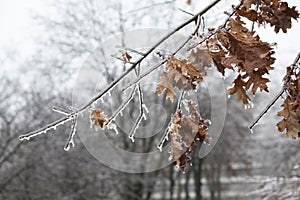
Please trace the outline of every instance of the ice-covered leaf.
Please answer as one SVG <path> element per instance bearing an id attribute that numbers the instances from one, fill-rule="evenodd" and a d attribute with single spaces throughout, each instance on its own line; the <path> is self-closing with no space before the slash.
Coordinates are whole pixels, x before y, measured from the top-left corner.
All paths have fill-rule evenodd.
<path id="1" fill-rule="evenodd" d="M 106 120 L 106 116 L 104 114 L 101 110 L 93 110 L 90 114 L 90 122 L 93 127 L 97 130 L 100 128 L 104 129 L 106 127 L 105 124 Z"/>
<path id="2" fill-rule="evenodd" d="M 202 81 L 204 76 L 205 76 L 205 71 L 200 71 L 195 65 L 191 64 L 186 60 L 181 60 L 171 56 L 167 62 L 166 67 L 166 71 L 161 74 L 159 80 L 159 84 L 157 88 L 157 93 L 162 94 L 165 90 L 166 92 L 166 98 L 173 102 L 175 93 L 175 88 L 178 88 L 182 90 L 190 90 L 195 89 L 196 85 L 196 83 L 198 83 Z"/>
<path id="3" fill-rule="evenodd" d="M 283 104 L 282 105 L 283 108 L 277 115 L 284 118 L 279 122 L 278 124 L 277 122 L 277 127 L 280 132 L 286 131 L 286 135 L 287 137 L 291 137 L 295 139 L 300 137 L 300 75 L 299 71 L 294 68 L 288 67 L 287 70 L 287 74 L 284 79 L 284 80 L 286 87 L 287 96 Z"/>
<path id="4" fill-rule="evenodd" d="M 187 163 L 191 161 L 190 155 L 192 152 L 192 148 L 196 145 L 198 140 L 203 143 L 207 138 L 208 134 L 207 131 L 209 124 L 207 120 L 203 120 L 199 113 L 197 112 L 197 108 L 195 102 L 189 102 L 188 105 L 189 108 L 188 115 L 184 115 L 182 111 L 178 111 L 172 118 L 172 128 L 170 131 L 170 135 L 171 145 L 169 149 L 170 156 L 174 161 L 174 165 L 178 165 L 183 171 L 185 168 Z"/>

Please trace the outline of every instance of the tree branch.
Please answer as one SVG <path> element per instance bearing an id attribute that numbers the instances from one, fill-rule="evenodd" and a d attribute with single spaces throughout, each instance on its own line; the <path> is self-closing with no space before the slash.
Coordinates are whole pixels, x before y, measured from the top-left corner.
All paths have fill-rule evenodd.
<path id="1" fill-rule="evenodd" d="M 286 90 L 285 85 L 284 85 L 280 92 L 274 97 L 274 98 L 266 107 L 252 123 L 250 124 L 249 129 L 251 130 L 257 125 L 260 120 L 269 110 L 277 101 L 283 94 L 285 91 Z M 299 52 L 292 65 L 291 66 L 293 67 L 293 71 L 294 69 L 298 63 L 300 59 L 300 52 Z"/>
<path id="2" fill-rule="evenodd" d="M 215 0 L 205 8 L 194 16 L 177 27 L 172 31 L 168 34 L 162 38 L 152 47 L 139 59 L 128 69 L 121 75 L 116 79 L 105 89 L 103 91 L 93 98 L 86 104 L 77 110 L 72 112 L 68 115 L 49 124 L 42 128 L 32 132 L 19 136 L 19 138 L 21 141 L 25 140 L 29 140 L 33 137 L 43 134 L 52 129 L 56 129 L 57 126 L 67 123 L 67 122 L 72 120 L 75 115 L 78 115 L 85 111 L 98 101 L 99 99 L 109 92 L 126 76 L 133 70 L 161 44 L 178 31 L 192 22 L 196 20 L 200 16 L 204 14 L 217 4 L 217 3 L 221 1 L 222 0 Z"/>

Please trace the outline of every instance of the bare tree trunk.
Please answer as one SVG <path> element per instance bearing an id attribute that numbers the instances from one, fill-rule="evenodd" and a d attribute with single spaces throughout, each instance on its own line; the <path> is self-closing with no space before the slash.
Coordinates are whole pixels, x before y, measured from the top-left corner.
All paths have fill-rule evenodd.
<path id="1" fill-rule="evenodd" d="M 193 167 L 194 179 L 195 188 L 193 189 L 195 189 L 196 199 L 198 200 L 202 200 L 202 181 L 201 183 L 202 175 L 202 164 L 203 160 L 201 159 L 194 159 L 195 166 Z"/>
<path id="2" fill-rule="evenodd" d="M 185 190 L 185 199 L 188 200 L 190 199 L 189 190 L 189 180 L 191 171 L 189 171 L 186 173 L 185 182 L 184 188 Z"/>
<path id="3" fill-rule="evenodd" d="M 177 181 L 178 179 L 177 184 L 177 200 L 181 200 L 182 186 L 181 181 L 181 177 L 179 177 L 181 176 L 177 177 Z"/>
<path id="4" fill-rule="evenodd" d="M 170 172 L 169 176 L 170 182 L 170 190 L 169 188 L 170 196 L 170 200 L 173 200 L 173 194 L 175 181 L 173 177 L 174 170 L 172 165 L 171 167 L 170 165 Z"/>

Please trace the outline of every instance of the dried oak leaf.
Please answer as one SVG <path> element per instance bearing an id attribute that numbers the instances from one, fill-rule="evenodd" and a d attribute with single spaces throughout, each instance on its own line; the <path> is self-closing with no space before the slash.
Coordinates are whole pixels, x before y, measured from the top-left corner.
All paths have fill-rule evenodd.
<path id="1" fill-rule="evenodd" d="M 186 60 L 182 60 L 178 59 L 173 56 L 169 58 L 169 59 L 167 62 L 167 69 L 170 70 L 174 69 L 175 70 L 180 73 L 183 77 L 184 78 L 188 80 L 189 84 L 190 85 L 184 86 L 187 88 L 192 87 L 192 89 L 195 89 L 195 82 L 200 82 L 203 80 L 204 72 L 199 72 L 196 67 L 192 64 L 188 63 L 188 61 Z"/>
<path id="2" fill-rule="evenodd" d="M 211 67 L 213 61 L 211 57 L 207 48 L 205 47 L 199 47 L 201 48 L 197 48 L 191 51 L 190 55 L 188 57 L 188 61 L 195 67 L 197 71 L 204 71 L 204 68 L 207 67 Z"/>
<path id="3" fill-rule="evenodd" d="M 284 102 L 282 106 L 283 110 L 277 113 L 279 114 L 276 115 L 283 117 L 283 118 L 277 125 L 279 131 L 282 132 L 286 129 L 286 135 L 287 137 L 291 137 L 295 139 L 299 137 L 300 137 L 300 73 L 290 67 L 287 68 L 287 73 L 284 79 L 285 84 L 287 92 L 287 97 Z"/>
<path id="4" fill-rule="evenodd" d="M 237 14 L 244 17 L 248 18 L 249 20 L 257 22 L 261 24 L 265 23 L 269 23 L 272 26 L 274 26 L 274 30 L 277 34 L 281 29 L 285 34 L 287 31 L 287 29 L 291 28 L 292 24 L 291 18 L 292 20 L 292 18 L 296 20 L 298 19 L 299 15 L 298 11 L 297 11 L 295 6 L 291 7 L 289 7 L 287 2 L 284 2 L 277 0 L 249 1 L 243 1 L 243 6 L 235 13 Z M 252 4 L 257 5 L 258 7 L 257 11 L 252 9 L 250 9 Z"/>
<path id="5" fill-rule="evenodd" d="M 230 95 L 237 94 L 238 101 L 239 100 L 241 100 L 244 104 L 248 104 L 250 101 L 250 99 L 246 92 L 246 85 L 247 83 L 243 81 L 241 75 L 237 75 L 239 76 L 233 81 L 234 85 L 228 89 Z"/>
<path id="6" fill-rule="evenodd" d="M 123 63 L 125 64 L 129 62 L 130 62 L 131 58 L 132 58 L 127 52 L 123 52 L 122 55 Z"/>
<path id="7" fill-rule="evenodd" d="M 105 124 L 106 120 L 106 116 L 104 114 L 101 110 L 93 110 L 90 114 L 90 122 L 93 127 L 97 130 L 101 128 L 104 129 L 106 127 Z"/>
<path id="8" fill-rule="evenodd" d="M 170 132 L 170 136 L 171 144 L 169 151 L 171 159 L 175 160 L 172 164 L 177 165 L 183 170 L 185 169 L 187 163 L 191 161 L 190 155 L 192 152 L 192 147 L 196 145 L 197 140 L 201 140 L 199 141 L 202 142 L 207 139 L 208 133 L 207 134 L 208 124 L 209 124 L 207 120 L 203 120 L 199 114 L 196 110 L 196 104 L 191 102 L 188 103 L 189 111 L 189 116 L 183 115 L 182 111 L 178 111 L 172 118 L 172 128 Z"/>
<path id="9" fill-rule="evenodd" d="M 209 54 L 218 70 L 224 77 L 225 73 L 225 69 L 229 69 L 233 70 L 233 68 L 231 65 L 232 62 L 227 62 L 233 57 L 227 57 L 228 53 L 221 45 L 219 45 L 218 39 L 215 37 L 214 37 L 207 41 L 207 43 Z"/>
<path id="10" fill-rule="evenodd" d="M 161 74 L 159 78 L 159 85 L 157 89 L 158 94 L 162 94 L 165 90 L 166 92 L 166 99 L 170 99 L 171 102 L 175 101 L 174 100 L 175 90 L 174 92 L 175 87 L 176 87 L 183 90 L 190 90 L 195 89 L 197 83 L 203 80 L 203 76 L 205 75 L 205 72 L 199 72 L 197 68 L 186 60 L 181 60 L 174 57 L 170 57 L 166 65 L 166 71 Z"/>
<path id="11" fill-rule="evenodd" d="M 257 11 L 251 9 L 247 9 L 250 7 L 244 6 L 242 7 L 240 8 L 242 9 L 237 10 L 236 13 L 237 14 L 241 16 L 245 17 L 252 21 L 261 21 L 261 18 L 257 12 Z"/>
<path id="12" fill-rule="evenodd" d="M 169 99 L 172 103 L 174 100 L 175 93 L 173 88 L 172 79 L 170 79 L 170 75 L 168 73 L 164 72 L 160 75 L 159 81 L 160 85 L 156 88 L 158 94 L 162 94 L 165 90 L 166 92 L 166 99 Z"/>
<path id="13" fill-rule="evenodd" d="M 287 97 L 284 102 L 282 106 L 283 108 L 283 110 L 277 113 L 279 114 L 276 115 L 283 117 L 283 118 L 278 124 L 277 122 L 277 127 L 280 132 L 283 132 L 285 129 L 286 131 L 286 135 L 287 137 L 291 137 L 295 139 L 299 137 L 300 137 L 300 98 L 295 99 L 297 100 L 292 101 L 290 97 Z"/>
<path id="14" fill-rule="evenodd" d="M 251 8 L 252 5 L 255 5 L 261 1 L 262 0 L 242 0 L 242 5 L 246 7 L 247 9 Z"/>
<path id="15" fill-rule="evenodd" d="M 226 68 L 231 69 L 235 68 L 236 71 L 243 75 L 236 78 L 234 86 L 230 90 L 231 95 L 232 94 L 238 93 L 238 99 L 243 101 L 245 104 L 249 103 L 249 98 L 245 92 L 252 87 L 252 93 L 255 94 L 258 89 L 268 92 L 268 86 L 269 78 L 262 77 L 270 72 L 269 71 L 273 69 L 272 65 L 276 59 L 272 57 L 273 53 L 273 49 L 269 43 L 261 41 L 258 35 L 244 27 L 244 22 L 238 17 L 230 19 L 226 27 L 227 29 L 218 33 L 216 37 L 212 38 L 208 43 L 210 47 L 210 53 L 219 71 L 224 75 L 224 71 Z"/>

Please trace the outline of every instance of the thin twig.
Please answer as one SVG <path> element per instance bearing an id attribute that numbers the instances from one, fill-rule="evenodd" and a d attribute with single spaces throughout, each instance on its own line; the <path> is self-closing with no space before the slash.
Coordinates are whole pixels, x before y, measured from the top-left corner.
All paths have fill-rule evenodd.
<path id="1" fill-rule="evenodd" d="M 242 4 L 241 2 L 240 4 L 236 6 L 232 9 L 235 9 L 229 14 L 228 15 L 228 16 L 224 23 L 215 30 L 211 32 L 204 38 L 199 42 L 195 44 L 188 48 L 188 52 L 189 51 L 194 48 L 202 44 L 216 34 L 225 29 L 227 24 L 231 18 L 241 6 Z"/>
<path id="2" fill-rule="evenodd" d="M 129 138 L 134 142 L 134 136 L 136 132 L 137 128 L 138 130 L 139 125 L 141 122 L 142 118 L 146 119 L 145 116 L 144 109 L 146 109 L 144 102 L 143 93 L 140 83 L 138 83 L 138 91 L 140 106 L 140 113 L 138 117 L 129 134 Z M 135 71 L 137 76 L 141 75 L 140 74 L 140 64 L 139 66 Z"/>
<path id="3" fill-rule="evenodd" d="M 56 107 L 52 107 L 52 109 L 55 113 L 56 112 L 60 114 L 67 115 L 70 113 L 68 111 L 62 108 Z"/>
<path id="4" fill-rule="evenodd" d="M 116 45 L 116 48 L 122 49 L 128 51 L 138 54 L 142 56 L 146 55 L 142 52 L 136 50 L 128 47 L 124 47 L 122 46 Z"/>
<path id="5" fill-rule="evenodd" d="M 75 147 L 74 139 L 75 133 L 76 135 L 76 130 L 78 117 L 79 116 L 75 115 L 72 120 L 72 124 L 70 134 L 69 132 L 69 136 L 66 144 L 64 148 L 65 151 L 69 151 L 70 148 L 73 147 L 71 148 Z"/>
<path id="6" fill-rule="evenodd" d="M 256 126 L 259 121 L 269 110 L 277 101 L 283 94 L 285 90 L 283 87 L 281 90 L 273 99 L 265 108 L 254 121 L 253 121 L 249 127 L 250 130 L 254 128 L 255 124 Z"/>
<path id="7" fill-rule="evenodd" d="M 116 59 L 124 62 L 125 61 L 121 58 L 115 55 L 112 55 L 110 56 Z M 126 63 L 133 64 L 131 65 L 136 64 L 134 62 L 126 61 Z"/>
<path id="8" fill-rule="evenodd" d="M 143 7 L 129 11 L 125 14 L 127 14 L 140 11 L 143 10 L 151 8 L 158 6 L 169 4 L 175 2 L 175 0 L 169 0 L 171 1 L 162 2 L 158 3 Z"/>
<path id="9" fill-rule="evenodd" d="M 112 90 L 119 82 L 133 70 L 160 45 L 170 37 L 178 31 L 189 24 L 194 21 L 200 16 L 204 14 L 217 4 L 217 3 L 221 1 L 222 0 L 215 0 L 205 8 L 193 17 L 181 24 L 168 34 L 162 38 L 152 47 L 146 52 L 144 56 L 139 59 L 129 68 L 121 75 L 118 78 L 111 82 L 109 86 L 96 96 L 90 100 L 87 104 L 83 105 L 82 107 L 66 116 L 55 121 L 49 124 L 44 127 L 32 132 L 19 136 L 20 141 L 27 140 L 28 140 L 35 136 L 43 134 L 52 129 L 54 129 L 58 126 L 64 124 L 72 119 L 73 116 L 78 115 L 82 113 L 88 109 L 101 98 L 106 94 Z"/>
<path id="10" fill-rule="evenodd" d="M 195 15 L 187 11 L 180 8 L 177 9 L 181 11 L 182 11 L 182 12 L 191 16 L 193 16 Z"/>
<path id="11" fill-rule="evenodd" d="M 158 143 L 157 147 L 161 152 L 162 150 L 162 148 L 165 142 L 166 141 L 168 140 L 168 136 L 170 132 L 170 130 L 172 123 L 172 121 L 171 118 L 166 129 L 160 140 L 159 145 Z M 179 111 L 181 107 L 181 103 L 184 96 L 184 92 L 183 90 L 180 94 L 177 105 L 176 109 L 174 113 L 176 114 Z"/>
<path id="12" fill-rule="evenodd" d="M 277 101 L 284 93 L 286 89 L 285 84 L 284 84 L 283 88 L 281 90 L 274 98 L 266 107 L 252 123 L 250 124 L 249 129 L 251 130 L 257 125 L 260 120 L 269 110 Z M 300 52 L 299 52 L 292 65 L 294 69 L 295 67 L 299 61 L 300 59 Z"/>
<path id="13" fill-rule="evenodd" d="M 129 134 L 129 138 L 134 142 L 134 136 L 136 132 L 137 128 L 138 130 L 139 125 L 141 122 L 141 121 L 145 114 L 144 112 L 144 108 L 143 106 L 144 104 L 143 99 L 143 95 L 140 84 L 138 84 L 138 90 L 140 105 L 140 113 L 133 126 Z"/>
<path id="14" fill-rule="evenodd" d="M 70 131 L 68 139 L 64 148 L 65 151 L 70 151 L 68 150 L 72 147 L 73 148 L 75 147 L 74 138 L 75 135 L 77 130 L 76 129 L 77 125 L 78 115 L 75 115 L 72 120 L 71 131 Z M 65 115 L 69 115 L 69 112 L 66 110 L 62 108 L 54 107 L 53 106 L 52 110 L 61 114 Z M 73 111 L 76 110 L 76 109 L 70 106 L 69 109 Z"/>
<path id="15" fill-rule="evenodd" d="M 124 109 L 129 103 L 133 98 L 135 93 L 136 87 L 134 87 L 126 101 L 121 104 L 121 106 L 119 106 L 119 107 L 107 121 L 105 124 L 106 126 L 112 122 Z"/>
<path id="16" fill-rule="evenodd" d="M 159 63 L 151 68 L 147 71 L 145 72 L 141 75 L 134 81 L 124 88 L 123 87 L 122 92 L 126 90 L 134 85 L 138 84 L 140 81 L 151 73 L 153 72 L 168 61 L 170 56 L 169 57 L 164 59 Z M 197 33 L 201 23 L 200 16 L 198 16 L 197 23 L 197 25 L 193 33 L 185 40 L 183 44 L 178 47 L 176 51 L 171 54 L 171 56 L 174 56 L 188 43 Z"/>

